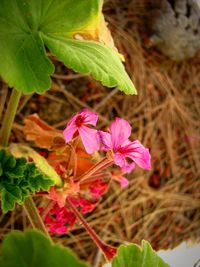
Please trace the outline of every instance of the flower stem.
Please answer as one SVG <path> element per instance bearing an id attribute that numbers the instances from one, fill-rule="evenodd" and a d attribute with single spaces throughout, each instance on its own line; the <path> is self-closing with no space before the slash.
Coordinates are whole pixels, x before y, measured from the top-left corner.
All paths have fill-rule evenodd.
<path id="1" fill-rule="evenodd" d="M 8 104 L 7 109 L 4 116 L 1 129 L 0 132 L 0 145 L 6 147 L 8 144 L 9 139 L 12 127 L 12 126 L 15 116 L 19 102 L 21 96 L 21 92 L 17 91 L 18 90 L 13 89 Z"/>
<path id="2" fill-rule="evenodd" d="M 106 157 L 104 158 L 93 166 L 81 176 L 76 178 L 78 179 L 76 180 L 80 180 L 81 182 L 86 181 L 89 177 L 97 172 L 101 171 L 107 168 L 113 164 L 113 160 L 111 160 Z"/>
<path id="3" fill-rule="evenodd" d="M 42 219 L 32 198 L 33 197 L 27 197 L 24 203 L 24 208 L 29 219 L 33 228 L 37 229 L 41 231 L 51 240 L 51 238 L 46 228 Z"/>
<path id="4" fill-rule="evenodd" d="M 102 252 L 107 260 L 109 261 L 113 260 L 112 259 L 115 255 L 117 251 L 117 249 L 116 248 L 106 244 L 106 243 L 103 242 L 95 232 L 89 225 L 85 220 L 78 210 L 76 208 L 69 199 L 70 198 L 66 198 L 66 201 L 67 203 L 70 207 L 79 220 L 80 220 L 84 227 L 87 231 L 90 236 Z"/>

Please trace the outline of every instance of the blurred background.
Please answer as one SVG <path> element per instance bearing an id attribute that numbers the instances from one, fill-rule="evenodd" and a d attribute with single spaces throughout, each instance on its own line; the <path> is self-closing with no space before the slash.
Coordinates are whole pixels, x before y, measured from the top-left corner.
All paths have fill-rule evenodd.
<path id="1" fill-rule="evenodd" d="M 200 114 L 200 6 L 198 0 L 106 0 L 104 7 L 104 13 L 116 45 L 120 53 L 124 55 L 126 68 L 138 91 L 138 96 L 126 96 L 116 88 L 111 89 L 103 87 L 91 77 L 75 73 L 67 69 L 51 55 L 50 56 L 56 67 L 51 90 L 43 95 L 30 95 L 22 97 L 13 130 L 12 141 L 25 141 L 21 130 L 23 119 L 30 114 L 38 113 L 41 118 L 53 126 L 63 130 L 69 117 L 83 107 L 87 107 L 99 113 L 99 128 L 106 128 L 115 116 L 123 117 L 130 122 L 133 128 L 132 139 L 139 139 L 145 146 L 150 148 L 152 159 L 152 171 L 147 172 L 137 169 L 128 176 L 129 182 L 128 188 L 122 190 L 118 184 L 113 183 L 110 189 L 93 212 L 86 219 L 104 241 L 114 245 L 129 242 L 140 243 L 142 239 L 147 239 L 155 250 L 173 248 L 184 241 L 200 242 L 200 124 L 199 120 Z M 73 231 L 64 236 L 54 236 L 56 241 L 73 248 L 81 257 L 91 261 L 97 267 L 103 259 L 99 251 L 81 225 L 77 224 Z M 17 207 L 15 211 L 4 215 L 0 215 L 0 239 L 11 229 L 23 229 L 28 227 L 29 223 L 21 207 Z M 0 109 L 5 105 L 10 92 L 6 85 L 1 82 Z"/>

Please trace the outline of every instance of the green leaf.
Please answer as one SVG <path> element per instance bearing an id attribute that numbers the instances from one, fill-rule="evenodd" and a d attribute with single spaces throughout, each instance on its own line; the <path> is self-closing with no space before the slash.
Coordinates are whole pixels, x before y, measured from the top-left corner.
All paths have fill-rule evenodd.
<path id="1" fill-rule="evenodd" d="M 35 13 L 38 13 L 38 4 L 35 4 L 35 2 L 42 2 L 42 9 L 47 9 L 42 13 L 40 19 L 36 18 L 36 21 L 40 21 L 39 26 L 41 32 L 46 33 L 54 33 L 63 36 L 73 37 L 73 34 L 80 31 L 96 20 L 100 13 L 102 8 L 102 0 L 81 0 L 77 1 L 69 0 L 62 0 L 62 2 L 59 0 L 53 0 L 37 1 L 33 0 L 31 1 L 35 8 Z M 25 0 L 28 2 L 29 4 L 29 0 Z M 77 18 L 78 15 L 78 20 Z"/>
<path id="2" fill-rule="evenodd" d="M 0 74 L 10 87 L 14 87 L 20 91 L 24 93 L 29 93 L 34 92 L 41 93 L 48 89 L 51 83 L 50 76 L 54 72 L 54 67 L 46 55 L 44 46 L 43 41 L 38 33 L 25 32 L 19 29 L 19 31 L 14 31 L 15 27 L 8 21 L 3 20 L 1 16 L 3 11 L 1 6 L 0 13 Z M 6 33 L 2 34 L 2 28 L 7 28 L 8 30 Z"/>
<path id="3" fill-rule="evenodd" d="M 54 181 L 55 185 L 60 186 L 62 186 L 62 181 L 60 177 L 54 169 L 48 162 L 48 161 L 34 150 L 28 146 L 21 144 L 16 143 L 12 143 L 9 147 L 10 147 L 10 151 L 16 158 L 21 157 L 23 157 L 27 159 L 32 158 L 35 164 L 40 171 L 52 180 Z"/>
<path id="4" fill-rule="evenodd" d="M 90 73 L 96 79 L 102 81 L 103 84 L 109 87 L 117 86 L 126 93 L 135 94 L 136 91 L 121 62 L 117 53 L 110 49 L 100 44 L 90 41 L 85 41 L 73 40 L 75 34 L 81 33 L 91 25 L 95 25 L 95 21 L 99 19 L 102 8 L 102 0 L 81 0 L 77 1 L 71 0 L 15 0 L 1 0 L 0 17 L 0 75 L 9 85 L 24 93 L 30 93 L 34 92 L 41 93 L 49 89 L 51 81 L 50 76 L 54 72 L 54 67 L 48 58 L 45 51 L 45 45 L 69 67 L 76 71 L 84 73 Z"/>
<path id="5" fill-rule="evenodd" d="M 0 183 L 1 203 L 2 209 L 4 213 L 8 211 L 13 209 L 16 203 L 23 204 L 25 198 L 32 194 L 36 192 L 48 190 L 50 186 L 55 185 L 54 181 L 49 178 L 38 169 L 34 163 L 29 163 L 23 158 L 15 158 L 2 149 L 0 152 L 0 164 L 1 168 L 0 177 Z"/>
<path id="6" fill-rule="evenodd" d="M 90 74 L 97 80 L 101 81 L 103 85 L 109 87 L 113 87 L 117 86 L 122 89 L 125 93 L 130 94 L 136 93 L 136 89 L 133 89 L 133 85 L 124 68 L 122 64 L 118 54 L 110 48 L 102 44 L 96 42 L 75 40 L 67 38 L 50 35 L 44 35 L 44 39 L 45 43 L 50 50 L 59 58 L 57 59 L 63 60 L 65 65 L 70 68 L 77 72 L 88 74 Z"/>
<path id="7" fill-rule="evenodd" d="M 22 198 L 22 194 L 21 190 L 17 187 L 13 185 L 9 184 L 8 184 L 2 189 L 1 193 L 2 203 L 2 208 L 3 212 L 6 212 L 10 210 L 14 209 L 15 205 L 15 204 L 18 200 Z"/>
<path id="8" fill-rule="evenodd" d="M 13 232 L 8 235 L 3 242 L 0 253 L 0 267 L 38 267 L 40 266 L 45 267 L 89 267 L 88 264 L 78 259 L 76 255 L 69 249 L 59 245 L 52 244 L 48 238 L 41 233 L 35 230 L 29 230 L 24 233 L 18 232 Z"/>
<path id="9" fill-rule="evenodd" d="M 50 189 L 48 188 L 54 184 L 52 180 L 50 179 L 44 179 L 44 174 L 39 171 L 38 170 L 35 165 L 36 164 L 27 164 L 26 170 L 24 174 L 26 177 L 29 185 L 33 190 L 34 191 L 40 191 L 41 189 L 46 191 L 46 190 Z M 31 176 L 31 180 L 30 178 Z"/>
<path id="10" fill-rule="evenodd" d="M 142 246 L 141 248 L 135 244 L 131 244 L 126 246 L 123 245 L 119 247 L 117 255 L 113 258 L 112 263 L 112 267 L 171 267 L 161 259 L 153 250 L 151 246 L 147 241 L 143 240 L 142 242 Z"/>

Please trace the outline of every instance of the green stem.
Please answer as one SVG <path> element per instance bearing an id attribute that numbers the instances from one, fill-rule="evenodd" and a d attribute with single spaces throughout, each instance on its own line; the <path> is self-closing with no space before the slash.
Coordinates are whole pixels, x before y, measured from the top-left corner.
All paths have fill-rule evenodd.
<path id="1" fill-rule="evenodd" d="M 0 102 L 1 103 L 0 110 L 0 120 L 1 122 L 1 118 L 3 117 L 3 112 L 7 97 L 8 93 L 8 89 L 7 86 L 2 86 L 1 90 L 2 94 Z"/>
<path id="2" fill-rule="evenodd" d="M 0 146 L 6 147 L 8 144 L 11 131 L 14 120 L 21 95 L 21 92 L 17 91 L 18 90 L 13 89 L 8 104 L 3 120 L 2 125 L 0 132 Z M 28 197 L 25 201 L 24 206 L 25 210 L 30 221 L 33 227 L 43 232 L 44 233 L 51 239 L 47 230 L 39 214 L 36 206 L 32 198 Z"/>
<path id="3" fill-rule="evenodd" d="M 8 144 L 9 139 L 12 127 L 12 126 L 15 116 L 19 102 L 21 96 L 21 92 L 16 91 L 18 90 L 13 89 L 8 104 L 6 112 L 3 119 L 2 126 L 0 132 L 0 145 L 6 147 Z"/>
<path id="4" fill-rule="evenodd" d="M 41 231 L 51 240 L 51 238 L 44 224 L 42 219 L 32 198 L 33 197 L 27 197 L 24 203 L 24 208 L 29 219 L 33 228 L 37 229 Z"/>

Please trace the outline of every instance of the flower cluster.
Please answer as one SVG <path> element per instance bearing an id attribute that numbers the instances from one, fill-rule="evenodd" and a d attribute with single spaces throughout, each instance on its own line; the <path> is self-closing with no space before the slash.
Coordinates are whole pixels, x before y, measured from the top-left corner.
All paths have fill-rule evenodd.
<path id="1" fill-rule="evenodd" d="M 47 227 L 52 234 L 63 234 L 67 232 L 72 229 L 76 221 L 76 217 L 74 213 L 65 207 L 62 207 L 62 208 L 56 203 L 55 202 L 53 206 L 50 210 L 44 217 L 44 222 Z M 43 208 L 39 208 L 39 211 L 42 216 L 45 212 L 45 209 Z"/>
<path id="2" fill-rule="evenodd" d="M 64 145 L 62 145 L 62 150 L 59 146 L 59 152 L 53 151 L 48 154 L 47 159 L 61 177 L 64 183 L 63 188 L 59 188 L 52 187 L 48 195 L 48 197 L 53 204 L 53 207 L 48 214 L 44 215 L 44 210 L 40 209 L 41 214 L 51 233 L 56 234 L 65 233 L 74 227 L 76 220 L 75 216 L 66 203 L 67 198 L 82 214 L 86 214 L 90 212 L 95 208 L 103 194 L 107 191 L 112 180 L 119 182 L 122 188 L 128 187 L 128 181 L 123 175 L 131 172 L 137 165 L 146 170 L 151 170 L 150 154 L 149 150 L 142 145 L 138 140 L 132 141 L 129 139 L 131 135 L 131 126 L 126 120 L 119 118 L 115 118 L 111 124 L 107 132 L 102 131 L 95 129 L 98 118 L 98 114 L 87 109 L 83 109 L 70 119 L 63 133 Z M 50 132 L 52 137 L 52 128 Z"/>
<path id="3" fill-rule="evenodd" d="M 108 132 L 98 131 L 95 129 L 88 127 L 88 125 L 96 126 L 97 121 L 98 117 L 97 113 L 91 112 L 87 109 L 83 109 L 68 122 L 67 126 L 64 131 L 64 136 L 66 143 L 72 140 L 73 136 L 78 132 L 82 141 L 86 151 L 90 154 L 100 149 L 106 151 L 112 151 L 114 163 L 122 169 L 124 173 L 129 173 L 135 168 L 135 164 L 144 169 L 149 170 L 151 169 L 150 156 L 149 150 L 142 145 L 138 140 L 132 141 L 128 140 L 131 134 L 131 127 L 129 123 L 125 120 L 120 118 L 116 118 L 111 124 Z M 131 160 L 133 162 L 128 163 L 127 159 Z"/>

